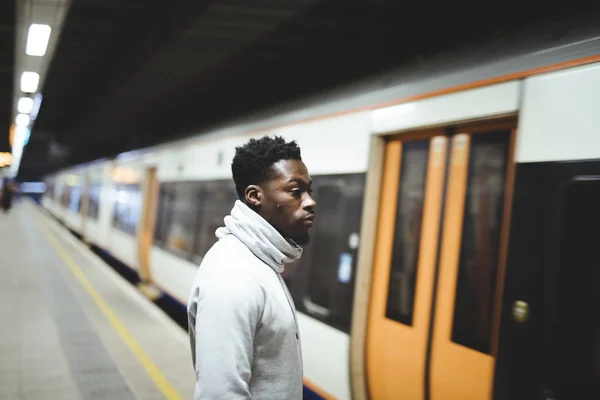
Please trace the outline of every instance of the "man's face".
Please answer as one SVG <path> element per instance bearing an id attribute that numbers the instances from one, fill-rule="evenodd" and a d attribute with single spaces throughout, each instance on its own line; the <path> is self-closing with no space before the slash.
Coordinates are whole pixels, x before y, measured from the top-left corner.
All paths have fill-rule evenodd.
<path id="1" fill-rule="evenodd" d="M 292 239 L 299 244 L 306 244 L 309 240 L 308 232 L 314 221 L 316 203 L 312 197 L 311 180 L 306 167 L 302 161 L 291 159 L 287 160 L 280 160 L 271 166 L 272 178 L 259 185 L 262 195 L 258 213 L 286 238 Z"/>

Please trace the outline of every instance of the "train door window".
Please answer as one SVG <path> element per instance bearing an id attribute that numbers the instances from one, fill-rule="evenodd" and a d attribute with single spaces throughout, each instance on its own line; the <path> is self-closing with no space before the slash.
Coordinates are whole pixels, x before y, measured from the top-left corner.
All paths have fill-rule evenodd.
<path id="1" fill-rule="evenodd" d="M 548 329 L 554 336 L 549 349 L 554 355 L 552 364 L 554 375 L 550 381 L 554 387 L 554 394 L 557 399 L 576 398 L 591 398 L 600 393 L 600 227 L 600 176 L 577 177 L 569 183 L 565 190 L 562 204 L 560 233 L 558 271 L 555 288 L 552 292 L 552 296 L 557 298 L 554 322 Z"/>
<path id="2" fill-rule="evenodd" d="M 314 197 L 317 204 L 318 217 L 315 222 L 315 229 L 312 237 L 311 262 L 308 279 L 307 296 L 304 303 L 308 310 L 318 314 L 327 315 L 331 306 L 333 285 L 336 280 L 339 261 L 338 238 L 344 215 L 344 207 L 342 187 L 338 185 L 318 185 L 314 191 Z"/>
<path id="3" fill-rule="evenodd" d="M 194 232 L 195 228 L 196 216 L 198 209 L 197 200 L 199 188 L 197 184 L 193 182 L 178 182 L 173 187 L 170 204 L 168 225 L 164 226 L 165 232 L 165 245 L 168 250 L 181 257 L 188 258 L 193 248 Z"/>
<path id="4" fill-rule="evenodd" d="M 471 141 L 462 235 L 453 323 L 452 338 L 454 342 L 488 354 L 491 346 L 499 255 L 501 226 L 504 208 L 504 194 L 509 148 L 510 130 L 473 135 Z"/>
<path id="5" fill-rule="evenodd" d="M 135 236 L 138 223 L 140 218 L 142 205 L 142 198 L 140 184 L 121 184 L 115 186 L 115 201 L 113 223 L 113 227 Z"/>
<path id="6" fill-rule="evenodd" d="M 386 317 L 408 325 L 412 325 L 414 299 L 422 220 L 429 147 L 429 140 L 423 141 L 407 142 L 402 145 L 401 166 L 401 173 L 399 178 L 395 229 L 393 245 L 392 263 L 390 270 Z"/>

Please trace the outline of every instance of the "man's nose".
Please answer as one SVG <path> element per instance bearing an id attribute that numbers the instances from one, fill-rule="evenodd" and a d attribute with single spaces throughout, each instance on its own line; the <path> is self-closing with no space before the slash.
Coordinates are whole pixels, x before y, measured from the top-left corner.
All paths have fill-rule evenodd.
<path id="1" fill-rule="evenodd" d="M 307 193 L 303 203 L 303 208 L 306 209 L 311 209 L 315 208 L 317 204 L 316 202 L 311 195 Z"/>

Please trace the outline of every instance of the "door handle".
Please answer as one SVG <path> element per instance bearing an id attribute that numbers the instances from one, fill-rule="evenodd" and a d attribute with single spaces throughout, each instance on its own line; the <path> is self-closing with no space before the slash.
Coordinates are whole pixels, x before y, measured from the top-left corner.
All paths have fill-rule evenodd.
<path id="1" fill-rule="evenodd" d="M 528 321 L 530 316 L 530 308 L 528 303 L 524 301 L 520 300 L 516 300 L 513 304 L 512 310 L 512 314 L 515 321 L 519 323 L 524 323 Z"/>

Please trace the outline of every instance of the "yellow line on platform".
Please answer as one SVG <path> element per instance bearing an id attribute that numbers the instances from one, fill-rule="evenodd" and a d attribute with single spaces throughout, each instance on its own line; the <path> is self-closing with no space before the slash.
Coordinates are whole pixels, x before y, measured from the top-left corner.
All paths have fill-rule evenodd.
<path id="1" fill-rule="evenodd" d="M 71 272 L 78 280 L 106 317 L 113 327 L 120 335 L 125 343 L 137 358 L 153 381 L 168 400 L 180 400 L 182 399 L 178 392 L 169 382 L 159 369 L 145 352 L 113 311 L 107 304 L 94 288 L 78 265 L 59 242 L 38 219 L 37 223 L 41 231 L 47 240 L 54 248 L 62 260 L 68 267 Z"/>

